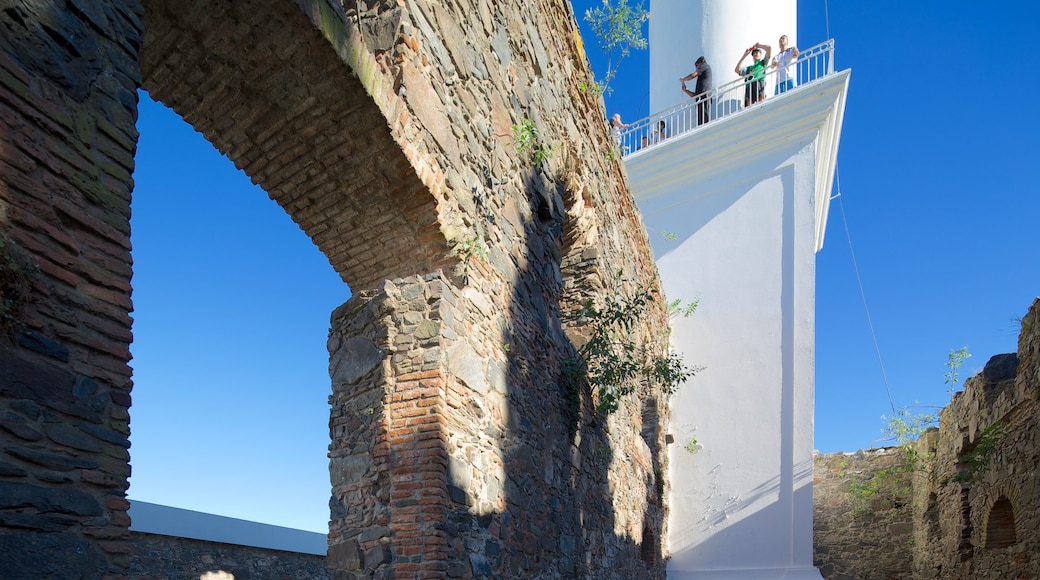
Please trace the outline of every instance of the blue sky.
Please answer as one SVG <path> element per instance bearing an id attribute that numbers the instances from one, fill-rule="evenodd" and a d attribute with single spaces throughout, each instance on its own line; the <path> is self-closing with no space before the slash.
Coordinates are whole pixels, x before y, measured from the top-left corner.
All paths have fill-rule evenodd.
<path id="1" fill-rule="evenodd" d="M 825 452 L 869 447 L 880 437 L 881 415 L 892 412 L 858 287 L 842 217 L 844 212 L 894 405 L 943 405 L 949 400 L 944 376 L 948 351 L 967 345 L 972 355 L 960 373 L 963 381 L 992 355 L 1015 351 L 1019 318 L 1040 292 L 1040 191 L 1035 170 L 1040 123 L 1034 110 L 1040 87 L 1032 58 L 1040 29 L 1040 6 L 1030 2 L 860 2 L 799 1 L 798 44 L 805 48 L 834 36 L 838 69 L 853 69 L 838 166 L 841 199 L 832 202 L 825 247 L 817 256 L 816 447 Z M 322 532 L 327 524 L 328 375 L 326 341 L 330 312 L 349 297 L 349 291 L 311 242 L 274 202 L 176 115 L 142 95 L 133 205 L 134 312 L 131 498 Z M 618 111 L 627 122 L 647 115 L 647 53 L 626 59 L 606 101 L 608 115 Z M 586 32 L 586 46 L 595 71 L 602 73 L 603 60 Z M 580 25 L 592 0 L 574 2 Z M 720 69 L 717 82 L 730 81 Z"/>

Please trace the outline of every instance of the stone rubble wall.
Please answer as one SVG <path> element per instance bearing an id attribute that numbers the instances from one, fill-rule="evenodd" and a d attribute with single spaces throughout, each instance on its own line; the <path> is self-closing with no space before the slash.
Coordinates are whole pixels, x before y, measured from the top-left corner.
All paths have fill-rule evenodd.
<path id="1" fill-rule="evenodd" d="M 362 577 L 381 573 L 381 561 L 362 556 L 384 541 L 392 554 L 416 560 L 394 568 L 457 577 L 631 578 L 663 576 L 664 410 L 645 411 L 666 398 L 657 393 L 630 400 L 607 422 L 596 418 L 586 393 L 567 393 L 560 382 L 561 361 L 585 340 L 580 326 L 567 320 L 586 300 L 628 294 L 643 284 L 660 291 L 649 246 L 604 125 L 605 115 L 599 100 L 579 88 L 592 83 L 569 2 L 545 1 L 499 3 L 410 1 L 345 3 L 331 12 L 323 2 L 300 2 L 328 39 L 368 72 L 361 78 L 424 184 L 437 201 L 441 234 L 458 249 L 460 240 L 478 240 L 479 249 L 458 251 L 459 262 L 441 276 L 399 278 L 377 288 L 374 300 L 391 307 L 388 337 L 360 333 L 374 344 L 390 340 L 376 374 L 336 389 L 382 392 L 383 427 L 391 460 L 388 500 L 380 504 L 390 514 L 418 514 L 405 529 L 390 523 L 393 533 L 380 537 L 334 520 L 329 561 L 333 561 L 339 539 L 346 540 L 347 564 L 337 569 Z M 657 303 L 633 335 L 637 343 L 665 347 L 666 315 Z M 516 151 L 514 131 L 526 122 L 532 122 L 549 157 L 539 165 L 530 151 Z M 448 463 L 436 477 L 418 459 Z M 344 416 L 364 411 L 343 399 Z M 333 335 L 337 335 L 348 317 L 335 315 Z M 341 345 L 357 336 L 344 328 Z M 658 423 L 644 426 L 644 414 Z"/>
<path id="2" fill-rule="evenodd" d="M 135 555 L 130 564 L 129 575 L 137 580 L 197 580 L 201 578 L 208 580 L 289 579 L 332 580 L 333 574 L 327 569 L 324 556 L 291 552 L 138 532 L 130 532 L 129 542 L 133 546 Z"/>
<path id="3" fill-rule="evenodd" d="M 381 577 L 390 568 L 451 578 L 506 577 L 616 578 L 657 577 L 662 573 L 663 480 L 645 436 L 632 425 L 642 425 L 643 404 L 636 398 L 598 427 L 587 402 L 566 396 L 556 372 L 559 354 L 531 347 L 532 343 L 483 325 L 481 312 L 491 306 L 482 293 L 470 286 L 456 291 L 444 276 L 430 276 L 389 281 L 379 288 L 356 295 L 334 314 L 330 340 L 334 444 L 331 452 L 334 493 L 329 559 L 350 577 Z"/>
<path id="4" fill-rule="evenodd" d="M 913 519 L 910 504 L 910 474 L 902 471 L 905 461 L 901 448 L 883 448 L 849 453 L 817 454 L 814 458 L 814 562 L 825 578 L 832 580 L 873 579 L 911 579 L 911 558 Z M 878 487 L 884 491 L 877 495 L 850 493 L 850 483 L 867 484 L 880 473 L 891 474 Z"/>
<path id="5" fill-rule="evenodd" d="M 909 506 L 904 497 L 881 494 L 868 513 L 857 514 L 853 507 L 855 493 L 849 494 L 849 482 L 857 477 L 864 481 L 906 463 L 900 451 L 877 451 L 816 456 L 814 498 L 815 559 L 827 578 L 964 578 L 1023 579 L 1040 577 L 1040 441 L 1038 437 L 1038 397 L 1040 393 L 1040 299 L 1036 300 L 1022 321 L 1017 354 L 992 356 L 981 373 L 965 381 L 964 388 L 939 415 L 939 427 L 925 433 L 917 443 L 917 450 L 926 460 L 910 476 Z M 869 567 L 881 561 L 886 562 L 884 571 Z"/>
<path id="6" fill-rule="evenodd" d="M 927 485 L 914 490 L 915 533 L 914 568 L 916 578 L 1040 578 L 1040 441 L 1038 435 L 1040 380 L 1040 303 L 1038 298 L 1022 321 L 1017 354 L 993 356 L 987 363 L 982 372 L 965 382 L 964 388 L 941 413 L 938 433 L 921 441 L 932 455 L 929 465 Z M 993 543 L 1004 524 L 990 518 L 1001 499 L 1010 502 L 1015 540 L 1012 545 L 1002 547 Z M 994 448 L 992 453 L 976 453 L 990 437 Z"/>

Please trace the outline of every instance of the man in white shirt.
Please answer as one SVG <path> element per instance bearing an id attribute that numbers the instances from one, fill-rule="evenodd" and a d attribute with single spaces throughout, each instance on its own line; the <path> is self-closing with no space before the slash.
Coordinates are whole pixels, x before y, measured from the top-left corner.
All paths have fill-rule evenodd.
<path id="1" fill-rule="evenodd" d="M 775 88 L 774 94 L 779 94 L 794 88 L 795 84 L 794 80 L 794 76 L 791 71 L 792 64 L 797 58 L 799 54 L 797 47 L 788 47 L 789 40 L 787 35 L 782 35 L 779 39 L 780 52 L 773 59 L 771 65 L 777 68 L 777 84 Z"/>

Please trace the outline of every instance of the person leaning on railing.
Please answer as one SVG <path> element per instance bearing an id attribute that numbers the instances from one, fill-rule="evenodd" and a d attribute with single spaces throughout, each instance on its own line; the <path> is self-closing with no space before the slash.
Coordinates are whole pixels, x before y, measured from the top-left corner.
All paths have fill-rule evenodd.
<path id="1" fill-rule="evenodd" d="M 764 77 L 766 68 L 771 56 L 771 47 L 757 42 L 746 50 L 734 69 L 735 73 L 745 78 L 745 107 L 757 102 L 766 99 Z M 753 59 L 752 64 L 741 69 L 742 63 L 750 54 Z M 765 52 L 763 57 L 763 48 Z"/>
<path id="2" fill-rule="evenodd" d="M 680 78 L 682 91 L 691 97 L 697 99 L 697 125 L 701 125 L 709 122 L 710 111 L 712 103 L 707 94 L 712 90 L 712 77 L 711 68 L 706 61 L 705 56 L 700 56 L 695 62 L 696 69 L 688 75 Z M 697 78 L 694 92 L 688 91 L 685 82 Z"/>

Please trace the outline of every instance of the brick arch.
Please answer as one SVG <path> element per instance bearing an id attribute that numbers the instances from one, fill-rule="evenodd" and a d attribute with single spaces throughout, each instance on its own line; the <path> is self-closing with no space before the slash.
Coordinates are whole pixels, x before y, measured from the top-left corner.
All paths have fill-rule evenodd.
<path id="1" fill-rule="evenodd" d="M 171 107 L 270 195 L 312 239 L 344 280 L 355 290 L 370 287 L 381 281 L 435 270 L 453 261 L 438 225 L 436 201 L 404 154 L 379 106 L 368 94 L 359 79 L 296 3 L 272 0 L 178 2 L 170 0 L 145 0 L 140 66 L 143 86 L 156 99 Z"/>
<path id="2" fill-rule="evenodd" d="M 993 503 L 986 516 L 985 531 L 985 549 L 999 549 L 1009 547 L 1017 542 L 1015 510 L 1011 501 L 1006 496 L 1002 496 Z"/>

